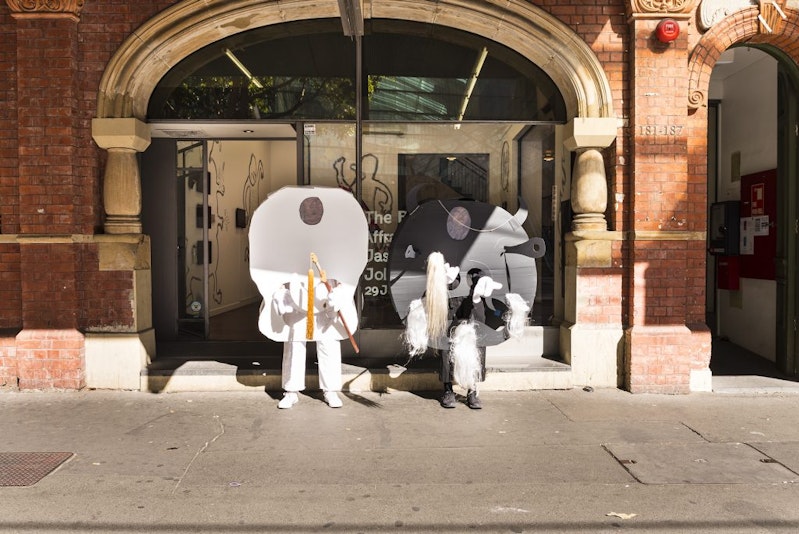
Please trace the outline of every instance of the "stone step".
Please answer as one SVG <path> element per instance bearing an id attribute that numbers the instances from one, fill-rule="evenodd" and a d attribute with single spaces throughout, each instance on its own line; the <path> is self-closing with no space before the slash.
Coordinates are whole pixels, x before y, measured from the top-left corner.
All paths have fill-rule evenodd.
<path id="1" fill-rule="evenodd" d="M 167 345 L 162 343 L 159 356 L 140 374 L 140 390 L 153 392 L 262 390 L 281 391 L 281 343 L 252 343 L 204 342 Z M 557 329 L 550 327 L 528 327 L 521 338 L 509 340 L 497 346 L 488 347 L 486 358 L 487 376 L 480 388 L 486 391 L 497 390 L 511 391 L 553 389 L 568 389 L 573 387 L 571 367 L 554 357 L 548 357 L 543 354 L 557 354 Z M 344 352 L 342 370 L 344 391 L 437 391 L 442 387 L 437 373 L 440 365 L 439 358 L 429 353 L 409 361 L 407 354 L 400 353 L 402 347 L 386 344 L 386 352 L 368 356 Z M 309 390 L 319 389 L 315 365 L 315 349 L 313 344 L 308 344 L 308 369 L 306 384 Z"/>
<path id="2" fill-rule="evenodd" d="M 175 358 L 160 361 L 141 372 L 141 390 L 153 392 L 222 391 L 240 391 L 254 389 L 272 391 L 281 391 L 281 374 L 279 361 L 255 362 L 244 359 L 237 361 L 232 358 L 222 361 L 198 359 Z M 436 391 L 441 388 L 436 361 L 406 367 L 386 359 L 382 364 L 373 361 L 367 366 L 355 365 L 347 363 L 342 364 L 342 375 L 345 391 Z M 481 388 L 485 391 L 508 391 L 554 389 L 568 389 L 573 387 L 571 369 L 567 364 L 540 357 L 525 363 L 503 363 L 497 366 L 487 361 L 487 377 Z M 306 383 L 309 390 L 318 390 L 318 381 L 316 371 L 312 366 L 307 373 Z"/>

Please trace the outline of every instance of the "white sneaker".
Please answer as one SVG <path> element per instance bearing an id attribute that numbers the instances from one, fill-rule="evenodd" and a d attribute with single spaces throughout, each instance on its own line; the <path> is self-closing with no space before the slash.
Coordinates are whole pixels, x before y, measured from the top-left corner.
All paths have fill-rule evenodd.
<path id="1" fill-rule="evenodd" d="M 291 407 L 298 402 L 299 398 L 297 392 L 285 392 L 283 398 L 279 401 L 278 408 L 281 409 L 287 409 Z"/>
<path id="2" fill-rule="evenodd" d="M 329 391 L 324 393 L 324 398 L 327 404 L 332 408 L 339 408 L 343 406 L 343 404 L 336 392 Z"/>

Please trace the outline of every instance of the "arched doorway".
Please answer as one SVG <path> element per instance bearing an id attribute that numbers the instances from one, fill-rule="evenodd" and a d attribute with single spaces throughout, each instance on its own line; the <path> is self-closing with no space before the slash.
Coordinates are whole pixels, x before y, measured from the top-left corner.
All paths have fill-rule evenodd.
<path id="1" fill-rule="evenodd" d="M 261 298 L 248 278 L 248 222 L 256 207 L 273 191 L 292 184 L 346 188 L 360 200 L 370 226 L 370 254 L 359 292 L 361 319 L 357 337 L 364 354 L 374 357 L 402 355 L 402 323 L 392 305 L 387 264 L 391 239 L 401 220 L 421 202 L 458 198 L 490 203 L 514 213 L 523 206 L 530 214 L 525 224 L 529 236 L 546 238 L 549 252 L 539 264 L 538 289 L 530 323 L 547 329 L 554 311 L 556 235 L 552 193 L 556 175 L 556 131 L 567 119 L 561 92 L 544 72 L 517 53 L 484 38 L 454 29 L 404 21 L 373 19 L 366 22 L 361 52 L 341 31 L 338 19 L 319 19 L 257 28 L 208 45 L 181 61 L 155 86 L 147 112 L 154 142 L 142 156 L 143 231 L 152 238 L 153 312 L 157 340 L 164 342 L 195 340 L 254 342 L 269 344 L 255 327 Z M 550 327 L 547 335 L 554 340 L 556 330 Z"/>
<path id="2" fill-rule="evenodd" d="M 707 308 L 709 325 L 714 334 L 712 365 L 714 390 L 721 391 L 748 387 L 767 391 L 787 388 L 797 375 L 796 332 L 796 273 L 797 266 L 795 225 L 797 205 L 796 182 L 798 176 L 796 126 L 799 122 L 797 111 L 797 65 L 773 45 L 759 44 L 754 46 L 735 46 L 727 49 L 716 61 L 709 84 L 708 158 L 709 162 L 709 239 Z"/>

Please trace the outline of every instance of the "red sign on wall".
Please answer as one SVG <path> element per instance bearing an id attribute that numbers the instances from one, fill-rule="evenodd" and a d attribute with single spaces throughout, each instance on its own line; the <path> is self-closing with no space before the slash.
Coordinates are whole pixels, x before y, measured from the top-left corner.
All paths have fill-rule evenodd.
<path id="1" fill-rule="evenodd" d="M 748 226 L 754 230 L 748 234 L 748 239 L 752 240 L 750 253 L 740 255 L 740 277 L 745 278 L 752 278 L 770 280 L 774 280 L 776 273 L 776 259 L 777 230 L 775 224 L 777 220 L 777 190 L 776 169 L 741 176 L 741 205 L 740 216 L 747 220 Z M 750 198 L 745 195 L 748 189 Z"/>
<path id="2" fill-rule="evenodd" d="M 751 185 L 750 194 L 751 216 L 765 215 L 765 183 L 756 183 Z"/>

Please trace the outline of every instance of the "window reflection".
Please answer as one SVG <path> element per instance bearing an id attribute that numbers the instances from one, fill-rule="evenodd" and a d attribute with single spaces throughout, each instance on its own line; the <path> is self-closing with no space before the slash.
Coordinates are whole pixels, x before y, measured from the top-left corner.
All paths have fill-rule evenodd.
<path id="1" fill-rule="evenodd" d="M 521 197 L 531 214 L 524 225 L 528 235 L 553 239 L 550 206 L 543 200 L 550 197 L 555 165 L 543 159 L 541 140 L 549 141 L 554 131 L 554 125 L 463 123 L 458 129 L 451 124 L 387 123 L 367 123 L 364 128 L 361 186 L 362 204 L 369 223 L 370 235 L 369 261 L 361 281 L 362 309 L 361 328 L 403 328 L 391 302 L 388 265 L 391 240 L 403 218 L 422 202 L 453 198 L 469 198 L 503 207 L 512 213 L 519 209 Z M 354 124 L 338 125 L 326 124 L 317 130 L 317 135 L 306 137 L 312 184 L 334 186 L 355 190 L 355 169 Z M 538 300 L 549 300 L 549 306 L 536 304 L 540 314 L 551 308 L 553 268 L 538 259 L 539 287 Z M 467 179 L 454 170 L 459 164 L 470 168 Z M 548 249 L 555 244 L 547 242 Z"/>
<path id="2" fill-rule="evenodd" d="M 183 60 L 160 81 L 151 98 L 148 114 L 150 119 L 237 120 L 351 120 L 355 118 L 355 46 L 353 40 L 341 34 L 340 19 L 323 19 L 268 26 L 237 34 L 205 47 Z M 410 22 L 374 19 L 367 22 L 363 43 L 364 104 L 363 117 L 370 120 L 403 121 L 442 121 L 499 120 L 560 121 L 565 120 L 565 107 L 559 92 L 552 81 L 541 69 L 510 49 L 481 37 L 454 29 Z"/>

